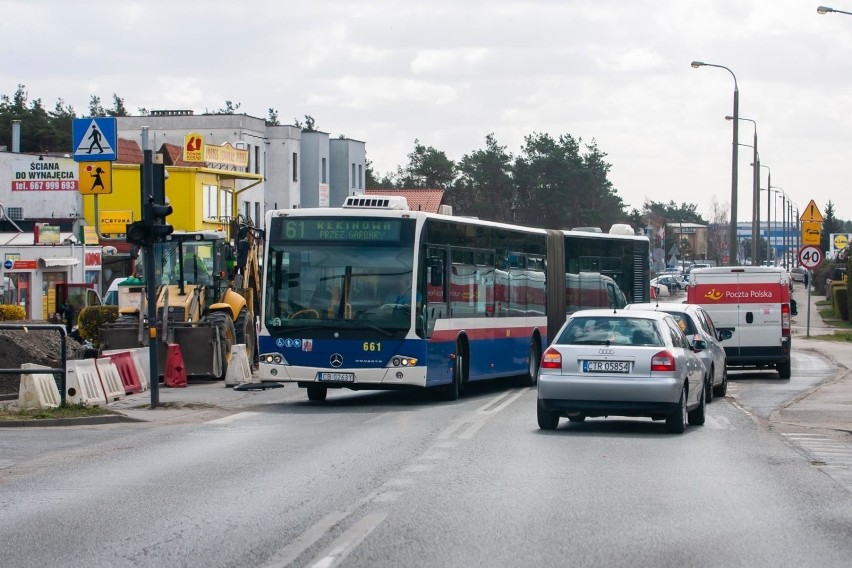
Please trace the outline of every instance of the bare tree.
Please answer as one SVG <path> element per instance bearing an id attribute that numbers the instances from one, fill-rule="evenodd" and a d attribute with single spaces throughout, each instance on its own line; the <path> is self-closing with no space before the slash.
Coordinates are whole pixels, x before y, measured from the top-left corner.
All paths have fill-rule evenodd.
<path id="1" fill-rule="evenodd" d="M 718 266 L 724 265 L 723 261 L 728 249 L 728 230 L 729 222 L 727 205 L 721 205 L 714 194 L 711 199 L 711 215 L 710 222 L 707 233 L 707 252 L 709 260 L 714 260 Z M 736 258 L 731 261 L 736 263 Z"/>

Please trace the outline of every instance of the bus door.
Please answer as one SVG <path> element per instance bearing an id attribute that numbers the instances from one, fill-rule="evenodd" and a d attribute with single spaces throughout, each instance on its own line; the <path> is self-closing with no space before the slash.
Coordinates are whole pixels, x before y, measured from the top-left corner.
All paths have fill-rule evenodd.
<path id="1" fill-rule="evenodd" d="M 447 247 L 427 247 L 425 270 L 426 274 L 425 289 L 425 316 L 426 338 L 431 337 L 434 329 L 436 320 L 447 317 L 449 296 L 448 291 L 448 281 L 446 273 L 447 267 Z"/>

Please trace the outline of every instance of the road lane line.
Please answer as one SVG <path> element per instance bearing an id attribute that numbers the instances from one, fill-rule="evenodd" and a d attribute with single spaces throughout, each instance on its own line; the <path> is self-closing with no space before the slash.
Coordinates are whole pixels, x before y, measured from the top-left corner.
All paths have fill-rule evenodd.
<path id="1" fill-rule="evenodd" d="M 335 511 L 324 517 L 310 528 L 301 534 L 285 547 L 280 550 L 264 565 L 269 568 L 276 568 L 288 566 L 292 563 L 311 546 L 319 540 L 335 525 L 347 517 L 350 513 Z"/>
<path id="2" fill-rule="evenodd" d="M 342 534 L 320 555 L 318 559 L 309 565 L 313 568 L 332 568 L 336 566 L 350 554 L 388 515 L 384 512 L 378 512 L 369 514 L 357 522 Z"/>
<path id="3" fill-rule="evenodd" d="M 258 414 L 257 412 L 245 411 L 217 419 L 206 422 L 206 424 L 214 424 L 219 425 L 232 423 L 243 419 L 252 417 Z"/>
<path id="4" fill-rule="evenodd" d="M 451 436 L 455 431 L 459 429 L 466 424 L 470 422 L 470 419 L 461 419 L 448 425 L 442 432 L 438 434 L 437 438 L 440 440 L 445 440 Z"/>
<path id="5" fill-rule="evenodd" d="M 521 390 L 503 402 L 495 408 L 489 411 L 482 411 L 482 413 L 491 415 L 495 414 L 499 412 L 514 402 L 526 393 L 530 389 L 529 387 Z"/>
<path id="6" fill-rule="evenodd" d="M 479 413 L 485 413 L 489 412 L 488 408 L 496 405 L 503 399 L 510 395 L 512 391 L 508 391 L 496 396 L 491 399 L 485 404 L 479 408 L 474 412 Z"/>

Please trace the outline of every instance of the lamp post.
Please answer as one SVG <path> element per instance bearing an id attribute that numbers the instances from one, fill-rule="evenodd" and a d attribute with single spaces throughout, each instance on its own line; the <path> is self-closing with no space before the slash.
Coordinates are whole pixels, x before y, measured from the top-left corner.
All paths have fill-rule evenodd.
<path id="1" fill-rule="evenodd" d="M 770 189 L 776 194 L 776 198 L 780 197 L 782 200 L 782 220 L 784 217 L 784 213 L 786 205 L 786 194 L 782 187 L 773 186 L 769 185 Z M 777 199 L 776 199 L 775 212 L 775 243 L 778 244 L 778 216 Z M 782 251 L 784 250 L 783 247 L 784 240 L 783 239 L 785 234 L 783 220 L 782 221 L 781 233 L 782 237 Z M 776 260 L 778 256 L 776 253 Z"/>
<path id="2" fill-rule="evenodd" d="M 767 265 L 770 260 L 770 219 L 771 213 L 770 208 L 771 198 L 770 192 L 772 187 L 771 184 L 771 169 L 766 165 L 760 164 L 760 167 L 766 168 L 768 170 L 767 185 L 766 192 L 767 190 L 767 220 L 766 224 L 767 244 Z"/>
<path id="3" fill-rule="evenodd" d="M 823 15 L 830 13 L 837 13 L 849 15 L 852 15 L 852 12 L 849 12 L 841 10 L 837 10 L 829 7 L 823 6 L 819 6 L 817 9 L 817 13 Z"/>
<path id="4" fill-rule="evenodd" d="M 755 120 L 741 117 L 737 118 L 730 116 L 724 118 L 731 121 L 738 120 L 751 122 L 754 127 L 753 148 L 753 161 L 751 165 L 753 166 L 753 195 L 751 237 L 751 256 L 753 264 L 759 264 L 759 184 L 759 171 L 760 166 L 758 149 L 757 124 Z"/>
<path id="5" fill-rule="evenodd" d="M 731 194 L 731 218 L 729 230 L 729 265 L 735 265 L 737 261 L 737 190 L 738 168 L 738 141 L 739 95 L 737 80 L 735 74 L 727 67 L 720 65 L 712 64 L 699 61 L 691 61 L 691 67 L 696 68 L 705 66 L 724 69 L 730 73 L 734 80 L 733 111 L 732 173 Z"/>

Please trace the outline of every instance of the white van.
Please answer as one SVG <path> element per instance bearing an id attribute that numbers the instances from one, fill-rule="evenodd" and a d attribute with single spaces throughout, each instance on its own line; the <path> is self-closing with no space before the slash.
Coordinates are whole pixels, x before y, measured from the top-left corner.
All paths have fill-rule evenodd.
<path id="1" fill-rule="evenodd" d="M 782 379 L 790 379 L 790 355 L 791 341 L 790 328 L 791 308 L 789 275 L 785 269 L 778 267 L 745 266 L 741 267 L 718 267 L 695 269 L 690 273 L 687 302 L 702 306 L 711 316 L 718 331 L 733 330 L 733 336 L 722 343 L 727 355 L 728 366 L 774 366 Z"/>

